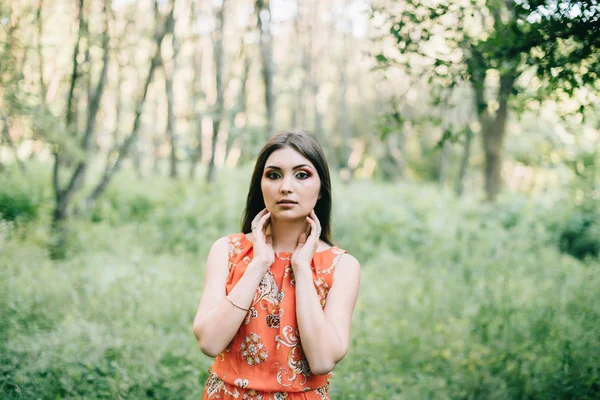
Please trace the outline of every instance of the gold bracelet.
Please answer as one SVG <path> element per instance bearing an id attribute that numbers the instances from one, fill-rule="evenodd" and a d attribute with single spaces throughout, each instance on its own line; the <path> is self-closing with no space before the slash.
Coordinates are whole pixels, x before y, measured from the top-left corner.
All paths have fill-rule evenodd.
<path id="1" fill-rule="evenodd" d="M 224 297 L 232 304 L 232 305 L 241 310 L 248 312 L 249 310 L 250 309 L 246 309 L 238 305 L 231 300 L 228 296 L 228 295 Z"/>

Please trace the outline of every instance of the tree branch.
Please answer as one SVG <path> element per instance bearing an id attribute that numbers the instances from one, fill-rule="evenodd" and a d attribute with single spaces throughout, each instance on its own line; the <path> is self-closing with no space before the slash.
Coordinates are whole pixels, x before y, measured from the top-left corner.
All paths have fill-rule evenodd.
<path id="1" fill-rule="evenodd" d="M 155 45 L 156 49 L 151 61 L 147 77 L 144 86 L 142 94 L 136 108 L 134 123 L 131 133 L 125 139 L 120 147 L 118 156 L 114 164 L 106 168 L 101 179 L 87 198 L 84 206 L 89 209 L 104 190 L 110 182 L 113 177 L 120 168 L 124 160 L 127 156 L 132 143 L 137 139 L 141 122 L 141 117 L 150 84 L 153 78 L 155 70 L 160 63 L 161 57 L 161 48 L 163 39 L 170 25 L 174 23 L 174 16 L 175 0 L 173 0 L 170 11 L 163 25 L 158 31 L 155 36 Z"/>

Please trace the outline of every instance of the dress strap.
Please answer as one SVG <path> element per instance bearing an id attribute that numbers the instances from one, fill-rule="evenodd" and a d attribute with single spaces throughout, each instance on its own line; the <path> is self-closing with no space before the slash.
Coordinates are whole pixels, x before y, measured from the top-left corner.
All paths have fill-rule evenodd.
<path id="1" fill-rule="evenodd" d="M 331 274 L 334 272 L 337 265 L 340 259 L 347 251 L 335 246 L 333 246 L 323 251 L 318 253 L 318 260 L 315 264 L 317 267 L 317 273 L 327 274 Z"/>

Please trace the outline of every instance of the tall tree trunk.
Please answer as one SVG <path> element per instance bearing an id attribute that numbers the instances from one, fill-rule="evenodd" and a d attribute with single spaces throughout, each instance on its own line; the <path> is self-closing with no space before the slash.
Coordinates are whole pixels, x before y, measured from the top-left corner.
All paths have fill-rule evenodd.
<path id="1" fill-rule="evenodd" d="M 3 126 L 2 131 L 2 135 L 0 138 L 0 144 L 3 137 L 4 138 L 13 152 L 16 161 L 21 171 L 24 173 L 26 172 L 26 167 L 22 160 L 18 156 L 18 152 L 16 147 L 10 135 L 8 118 L 4 114 L 0 108 L 0 118 L 2 121 Z"/>
<path id="2" fill-rule="evenodd" d="M 160 131 L 156 130 L 152 132 L 150 140 L 152 147 L 152 174 L 156 176 L 160 175 L 161 171 L 161 146 L 163 142 L 163 138 Z M 159 107 L 159 102 L 157 98 L 153 97 L 150 101 L 148 107 L 151 113 L 150 122 L 152 127 L 156 127 L 158 123 Z"/>
<path id="3" fill-rule="evenodd" d="M 475 49 L 471 49 L 471 56 L 467 63 L 471 84 L 475 94 L 474 98 L 475 106 L 480 124 L 482 128 L 482 144 L 485 157 L 484 178 L 484 184 L 487 200 L 491 202 L 495 201 L 501 190 L 502 184 L 501 174 L 503 157 L 503 148 L 508 112 L 508 100 L 518 75 L 515 64 L 506 66 L 500 76 L 500 86 L 496 98 L 499 107 L 494 113 L 490 112 L 484 93 L 487 68 L 483 56 Z"/>
<path id="4" fill-rule="evenodd" d="M 234 143 L 240 134 L 240 129 L 235 126 L 235 120 L 238 115 L 242 115 L 246 113 L 247 103 L 247 83 L 251 61 L 247 51 L 243 40 L 242 39 L 240 54 L 241 62 L 243 66 L 242 69 L 242 74 L 240 78 L 240 86 L 238 94 L 237 94 L 235 103 L 231 110 L 228 113 L 228 119 L 229 133 L 227 137 L 226 150 L 226 155 L 225 159 L 227 160 Z"/>
<path id="5" fill-rule="evenodd" d="M 104 52 L 102 68 L 100 77 L 94 90 L 90 92 L 85 131 L 81 140 L 80 147 L 83 152 L 83 157 L 78 161 L 74 171 L 66 187 L 61 189 L 59 180 L 60 170 L 60 149 L 55 152 L 54 178 L 53 181 L 54 185 L 56 204 L 52 222 L 55 227 L 65 220 L 68 214 L 68 208 L 74 195 L 82 187 L 88 165 L 88 157 L 93 141 L 95 134 L 97 118 L 97 114 L 99 110 L 107 76 L 109 59 L 108 7 L 106 1 L 104 4 L 105 29 L 103 34 L 102 45 Z M 77 58 L 79 43 L 82 37 L 79 36 L 75 45 L 73 73 L 69 92 L 67 114 L 67 126 L 76 131 L 76 125 L 72 122 L 73 115 L 78 112 L 72 108 L 77 106 L 73 105 L 74 92 L 77 76 Z M 81 0 L 79 14 L 80 27 L 79 31 L 81 36 L 83 30 L 82 26 L 86 25 L 83 15 L 83 0 Z"/>
<path id="6" fill-rule="evenodd" d="M 296 0 L 296 6 L 297 12 L 294 21 L 294 30 L 293 39 L 297 49 L 299 50 L 296 54 L 296 60 L 302 66 L 303 44 L 300 33 L 300 20 L 302 12 L 300 4 L 300 0 Z M 290 122 L 290 127 L 294 129 L 298 128 L 299 120 L 303 120 L 302 115 L 302 98 L 303 82 L 301 82 L 294 95 L 294 100 Z M 296 69 L 296 63 L 292 64 L 292 69 Z"/>
<path id="7" fill-rule="evenodd" d="M 65 112 L 66 116 L 65 124 L 68 132 L 69 130 L 72 134 L 75 130 L 73 121 L 75 112 L 73 104 L 75 88 L 78 76 L 78 68 L 79 64 L 77 60 L 79 52 L 80 43 L 83 35 L 84 27 L 84 0 L 79 0 L 78 20 L 79 28 L 77 37 L 73 52 L 72 60 L 73 64 L 69 88 L 67 96 L 67 103 Z M 57 223 L 66 219 L 68 202 L 61 186 L 61 165 L 64 161 L 59 147 L 55 145 L 54 155 L 53 178 L 53 188 L 55 196 L 55 208 L 53 214 L 53 224 L 55 227 Z"/>
<path id="8" fill-rule="evenodd" d="M 308 130 L 307 123 L 307 100 L 309 93 L 309 83 L 308 79 L 310 67 L 310 53 L 312 37 L 312 33 L 309 22 L 310 16 L 305 15 L 308 6 L 304 6 L 302 0 L 297 0 L 297 7 L 298 11 L 295 24 L 298 50 L 300 54 L 300 65 L 303 71 L 301 82 L 296 96 L 297 100 L 297 113 L 296 120 L 293 126 L 304 130 Z"/>
<path id="9" fill-rule="evenodd" d="M 202 156 L 202 131 L 201 127 L 202 113 L 197 110 L 197 100 L 202 94 L 202 90 L 200 86 L 200 79 L 202 75 L 202 37 L 196 34 L 193 38 L 195 47 L 196 47 L 192 57 L 193 69 L 192 79 L 190 84 L 191 90 L 190 94 L 191 98 L 189 105 L 189 117 L 192 121 L 190 125 L 194 128 L 193 132 L 195 132 L 197 141 L 196 146 L 191 148 L 189 178 L 194 179 L 196 175 L 197 165 Z M 197 3 L 192 1 L 190 12 L 190 26 L 195 25 L 197 18 Z"/>
<path id="10" fill-rule="evenodd" d="M 167 34 L 171 34 L 172 56 L 170 63 L 165 62 L 166 60 L 162 62 L 165 79 L 165 89 L 167 101 L 167 124 L 166 131 L 170 146 L 170 169 L 169 176 L 172 178 L 176 178 L 178 174 L 177 167 L 177 145 L 175 124 L 176 125 L 174 109 L 174 77 L 177 67 L 177 57 L 179 50 L 179 43 L 175 34 L 174 24 L 170 24 Z"/>
<path id="11" fill-rule="evenodd" d="M 450 158 L 451 148 L 450 144 L 448 140 L 444 140 L 441 151 L 440 155 L 439 174 L 439 181 L 440 187 L 444 188 L 448 179 L 449 171 Z"/>
<path id="12" fill-rule="evenodd" d="M 348 163 L 351 152 L 351 141 L 353 136 L 351 119 L 347 101 L 347 87 L 346 68 L 347 60 L 346 56 L 347 40 L 347 34 L 342 34 L 344 35 L 342 40 L 343 46 L 341 58 L 338 64 L 340 79 L 339 87 L 340 93 L 339 118 L 339 128 L 341 133 L 342 143 L 342 159 L 340 165 L 341 168 L 348 168 L 349 174 L 349 180 L 352 180 L 354 176 L 355 168 L 350 168 Z"/>
<path id="13" fill-rule="evenodd" d="M 497 99 L 499 106 L 494 116 L 487 113 L 480 116 L 480 120 L 483 130 L 482 140 L 485 157 L 485 189 L 488 201 L 492 202 L 496 200 L 502 188 L 502 181 L 501 174 L 503 158 L 503 149 L 508 111 L 508 98 L 513 88 L 516 77 L 515 71 L 506 71 L 500 78 L 500 87 Z"/>
<path id="14" fill-rule="evenodd" d="M 216 89 L 217 94 L 213 110 L 213 116 L 211 150 L 211 155 L 205 180 L 209 183 L 213 181 L 215 176 L 215 155 L 221 121 L 223 114 L 224 103 L 223 71 L 223 56 L 224 17 L 226 1 L 223 0 L 222 4 L 217 13 L 217 18 L 218 24 L 214 34 L 214 43 L 213 41 L 214 53 Z"/>
<path id="15" fill-rule="evenodd" d="M 190 179 L 194 179 L 196 175 L 197 166 L 202 156 L 203 149 L 202 146 L 202 128 L 201 123 L 203 115 L 200 111 L 197 110 L 196 99 L 202 94 L 202 90 L 199 88 L 200 84 L 200 79 L 202 72 L 202 59 L 200 51 L 195 51 L 194 58 L 193 75 L 191 85 L 192 89 L 190 107 L 190 114 L 193 121 L 191 125 L 195 127 L 196 140 L 197 142 L 195 148 L 192 149 L 192 153 L 190 159 L 190 166 L 189 175 Z"/>
<path id="16" fill-rule="evenodd" d="M 258 27 L 260 34 L 260 51 L 262 63 L 262 69 L 261 71 L 263 79 L 265 92 L 265 101 L 267 116 L 267 137 L 269 137 L 274 133 L 275 125 L 275 98 L 273 90 L 273 69 L 272 48 L 272 38 L 270 29 L 271 21 L 270 0 L 257 0 L 256 4 Z"/>
<path id="17" fill-rule="evenodd" d="M 38 67 L 40 90 L 42 101 L 42 103 L 45 103 L 46 93 L 47 95 L 47 90 L 44 79 L 44 61 L 42 49 L 43 27 L 43 21 L 42 17 L 43 3 L 44 0 L 39 0 L 37 9 L 36 14 L 36 23 L 38 31 L 37 45 L 36 49 L 38 57 Z"/>
<path id="18" fill-rule="evenodd" d="M 403 143 L 404 137 L 402 132 L 388 134 L 385 139 L 385 153 L 380 163 L 381 167 L 388 179 L 394 182 L 399 182 L 403 180 L 405 176 L 406 164 L 405 158 L 403 152 Z"/>
<path id="19" fill-rule="evenodd" d="M 320 85 L 318 73 L 319 71 L 319 66 L 314 64 L 320 60 L 321 60 L 321 53 L 318 40 L 315 40 L 315 33 L 320 35 L 319 27 L 312 25 L 310 31 L 310 38 L 307 55 L 308 54 L 306 69 L 308 76 L 308 85 L 310 89 L 313 103 L 313 113 L 314 117 L 313 124 L 313 131 L 315 136 L 320 142 L 323 147 L 327 148 L 323 128 L 323 117 L 321 111 L 319 110 L 318 97 Z M 312 7 L 313 13 L 311 17 L 311 24 L 316 24 L 319 19 L 319 13 L 318 6 Z"/>
<path id="20" fill-rule="evenodd" d="M 465 130 L 465 140 L 463 152 L 461 159 L 459 170 L 456 182 L 455 191 L 458 197 L 462 196 L 464 189 L 464 181 L 470 157 L 471 149 L 472 139 L 474 135 L 468 123 Z"/>

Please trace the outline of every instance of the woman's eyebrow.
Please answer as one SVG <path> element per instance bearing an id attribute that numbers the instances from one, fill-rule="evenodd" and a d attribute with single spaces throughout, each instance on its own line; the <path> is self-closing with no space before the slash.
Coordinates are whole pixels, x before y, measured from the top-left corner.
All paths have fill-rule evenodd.
<path id="1" fill-rule="evenodd" d="M 305 167 L 311 168 L 310 165 L 306 164 L 301 164 L 291 168 L 293 169 L 297 169 Z M 281 168 L 277 166 L 272 166 L 272 165 L 270 166 L 266 166 L 265 169 L 269 168 L 274 169 L 281 170 Z"/>

